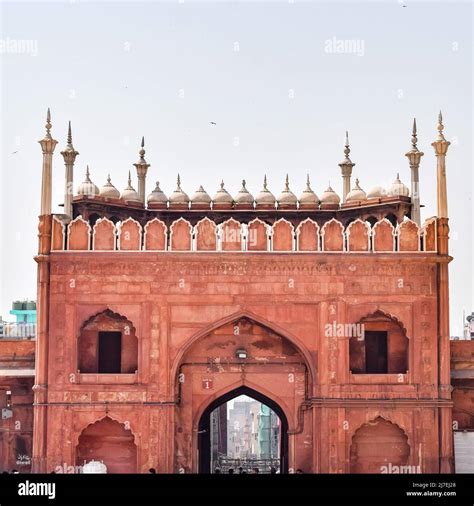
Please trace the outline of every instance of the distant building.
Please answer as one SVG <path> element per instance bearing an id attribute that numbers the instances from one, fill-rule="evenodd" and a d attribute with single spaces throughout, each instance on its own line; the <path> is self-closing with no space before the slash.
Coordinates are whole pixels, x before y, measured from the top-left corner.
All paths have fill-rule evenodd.
<path id="1" fill-rule="evenodd" d="M 472 312 L 468 317 L 467 315 L 466 321 L 464 327 L 464 338 L 467 339 L 474 339 L 474 312 Z"/>
<path id="2" fill-rule="evenodd" d="M 9 313 L 15 316 L 16 322 L 4 322 L 0 316 L 0 338 L 32 338 L 36 337 L 36 302 L 27 300 L 25 301 L 16 301 L 12 303 L 12 308 Z"/>

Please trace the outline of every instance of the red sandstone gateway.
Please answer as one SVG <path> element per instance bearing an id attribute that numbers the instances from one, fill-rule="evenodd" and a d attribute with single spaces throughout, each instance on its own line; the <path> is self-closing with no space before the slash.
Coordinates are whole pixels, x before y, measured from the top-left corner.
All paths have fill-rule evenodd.
<path id="1" fill-rule="evenodd" d="M 446 197 L 445 157 L 449 143 L 444 137 L 441 115 L 434 147 L 437 156 L 438 216 L 421 223 L 417 172 L 421 157 L 414 127 L 411 151 L 407 152 L 412 173 L 412 193 L 398 178 L 387 191 L 377 186 L 366 194 L 357 180 L 351 191 L 352 166 L 348 139 L 340 166 L 343 178 L 343 204 L 331 186 L 318 197 L 308 183 L 299 199 L 291 192 L 288 177 L 281 195 L 275 198 L 266 185 L 255 200 L 244 183 L 234 199 L 222 185 L 212 200 L 201 186 L 191 199 L 182 191 L 180 178 L 176 190 L 167 198 L 158 184 L 145 203 L 147 164 L 143 142 L 137 164 L 138 193 L 130 182 L 121 194 L 109 180 L 100 190 L 90 179 L 89 170 L 76 196 L 65 195 L 65 215 L 51 215 L 52 156 L 57 142 L 51 137 L 49 112 L 45 137 L 40 142 L 44 154 L 38 261 L 38 332 L 34 415 L 33 470 L 38 472 L 102 461 L 110 473 L 145 472 L 154 467 L 160 472 L 210 472 L 209 423 L 211 410 L 244 393 L 270 406 L 280 419 L 280 472 L 302 471 L 316 473 L 383 473 L 385 469 L 414 469 L 426 473 L 453 472 L 448 304 L 448 224 Z M 66 165 L 66 188 L 71 188 L 75 155 L 70 129 L 66 149 L 62 152 Z"/>

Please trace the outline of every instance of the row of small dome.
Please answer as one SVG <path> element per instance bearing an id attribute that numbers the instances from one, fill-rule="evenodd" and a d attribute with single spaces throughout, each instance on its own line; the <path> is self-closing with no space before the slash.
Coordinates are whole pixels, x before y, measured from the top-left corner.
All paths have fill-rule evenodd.
<path id="1" fill-rule="evenodd" d="M 299 203 L 304 205 L 331 204 L 340 204 L 340 197 L 329 185 L 319 198 L 311 188 L 308 175 L 306 186 L 299 199 L 290 189 L 288 176 L 286 176 L 285 187 L 277 199 L 268 188 L 266 175 L 264 179 L 263 188 L 255 198 L 247 189 L 245 179 L 242 183 L 242 187 L 235 197 L 232 197 L 224 187 L 224 181 L 220 183 L 220 188 L 212 199 L 201 185 L 191 198 L 182 190 L 180 176 L 178 175 L 176 190 L 168 197 L 164 194 L 157 181 L 155 189 L 148 195 L 147 204 L 177 204 L 181 205 L 190 203 L 195 204 L 231 204 L 250 205 L 254 204 L 271 207 L 276 205 L 293 206 Z M 129 202 L 141 202 L 140 196 L 131 184 L 131 177 L 129 171 L 128 184 L 121 194 L 112 183 L 109 175 L 107 181 L 100 189 L 91 181 L 88 166 L 85 181 L 78 187 L 77 194 L 91 197 L 98 196 L 106 198 L 119 199 Z M 382 186 L 376 186 L 366 193 L 359 185 L 359 180 L 355 179 L 355 185 L 345 198 L 349 202 L 361 201 L 375 198 L 401 196 L 409 197 L 409 188 L 401 182 L 398 173 L 396 178 L 387 191 Z"/>

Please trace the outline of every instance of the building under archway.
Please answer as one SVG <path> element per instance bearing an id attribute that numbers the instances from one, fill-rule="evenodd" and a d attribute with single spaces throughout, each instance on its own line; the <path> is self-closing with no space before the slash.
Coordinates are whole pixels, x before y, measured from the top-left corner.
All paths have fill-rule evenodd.
<path id="1" fill-rule="evenodd" d="M 288 471 L 288 422 L 284 412 L 276 402 L 255 390 L 243 385 L 212 401 L 202 415 L 199 422 L 198 439 L 199 465 L 198 471 L 202 473 L 227 472 L 231 469 L 237 472 L 239 468 L 248 473 L 252 472 L 257 469 L 261 473 L 270 473 L 272 468 L 279 472 L 283 473 Z M 231 409 L 227 406 L 234 401 Z M 239 408 L 240 413 L 233 414 Z"/>

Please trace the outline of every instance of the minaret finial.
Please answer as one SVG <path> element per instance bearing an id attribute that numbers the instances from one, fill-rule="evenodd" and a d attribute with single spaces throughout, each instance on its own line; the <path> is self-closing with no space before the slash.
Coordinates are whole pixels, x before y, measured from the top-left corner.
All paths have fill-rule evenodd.
<path id="1" fill-rule="evenodd" d="M 68 146 L 71 146 L 72 148 L 72 134 L 71 125 L 71 121 L 69 121 L 68 124 L 68 129 L 67 142 Z"/>
<path id="2" fill-rule="evenodd" d="M 177 179 L 177 189 L 180 190 L 181 190 L 181 181 L 179 173 L 178 172 Z"/>
<path id="3" fill-rule="evenodd" d="M 348 131 L 346 131 L 345 146 L 344 152 L 346 160 L 350 161 L 349 159 L 350 149 L 349 140 Z"/>
<path id="4" fill-rule="evenodd" d="M 89 165 L 86 165 L 86 179 L 88 180 L 90 176 L 89 167 Z"/>
<path id="5" fill-rule="evenodd" d="M 131 173 L 129 169 L 128 176 L 128 185 L 131 186 Z"/>
<path id="6" fill-rule="evenodd" d="M 444 128 L 443 119 L 441 110 L 440 110 L 438 118 L 438 126 L 437 124 L 438 135 L 437 140 L 442 141 L 446 140 L 445 139 L 443 132 Z"/>
<path id="7" fill-rule="evenodd" d="M 109 172 L 107 179 L 107 183 L 109 183 L 110 185 L 111 181 L 111 177 Z"/>
<path id="8" fill-rule="evenodd" d="M 224 188 L 224 181 L 222 178 L 220 185 L 221 190 L 225 189 Z"/>
<path id="9" fill-rule="evenodd" d="M 265 173 L 264 178 L 263 188 L 266 192 L 267 188 L 267 177 Z"/>
<path id="10" fill-rule="evenodd" d="M 308 172 L 307 177 L 306 184 L 308 192 L 309 191 L 311 191 L 310 182 L 310 177 Z"/>
<path id="11" fill-rule="evenodd" d="M 145 145 L 144 141 L 144 137 L 142 137 L 141 143 L 141 147 L 139 151 L 139 154 L 140 158 L 136 165 L 134 166 L 142 165 L 146 164 L 146 161 L 144 157 L 145 153 L 144 145 Z M 138 167 L 137 168 L 138 170 Z"/>
<path id="12" fill-rule="evenodd" d="M 414 118 L 413 122 L 412 139 L 411 139 L 413 150 L 417 150 L 417 133 L 416 118 Z"/>
<path id="13" fill-rule="evenodd" d="M 285 183 L 285 191 L 290 191 L 289 188 L 289 178 L 288 174 L 286 174 Z"/>
<path id="14" fill-rule="evenodd" d="M 51 121 L 51 117 L 50 108 L 48 108 L 47 111 L 47 115 L 45 127 L 46 129 L 46 133 L 45 137 L 48 139 L 51 139 L 51 135 L 50 131 L 52 126 Z"/>
<path id="15" fill-rule="evenodd" d="M 242 185 L 245 190 L 246 188 L 246 180 L 244 180 L 246 179 L 242 180 Z"/>

